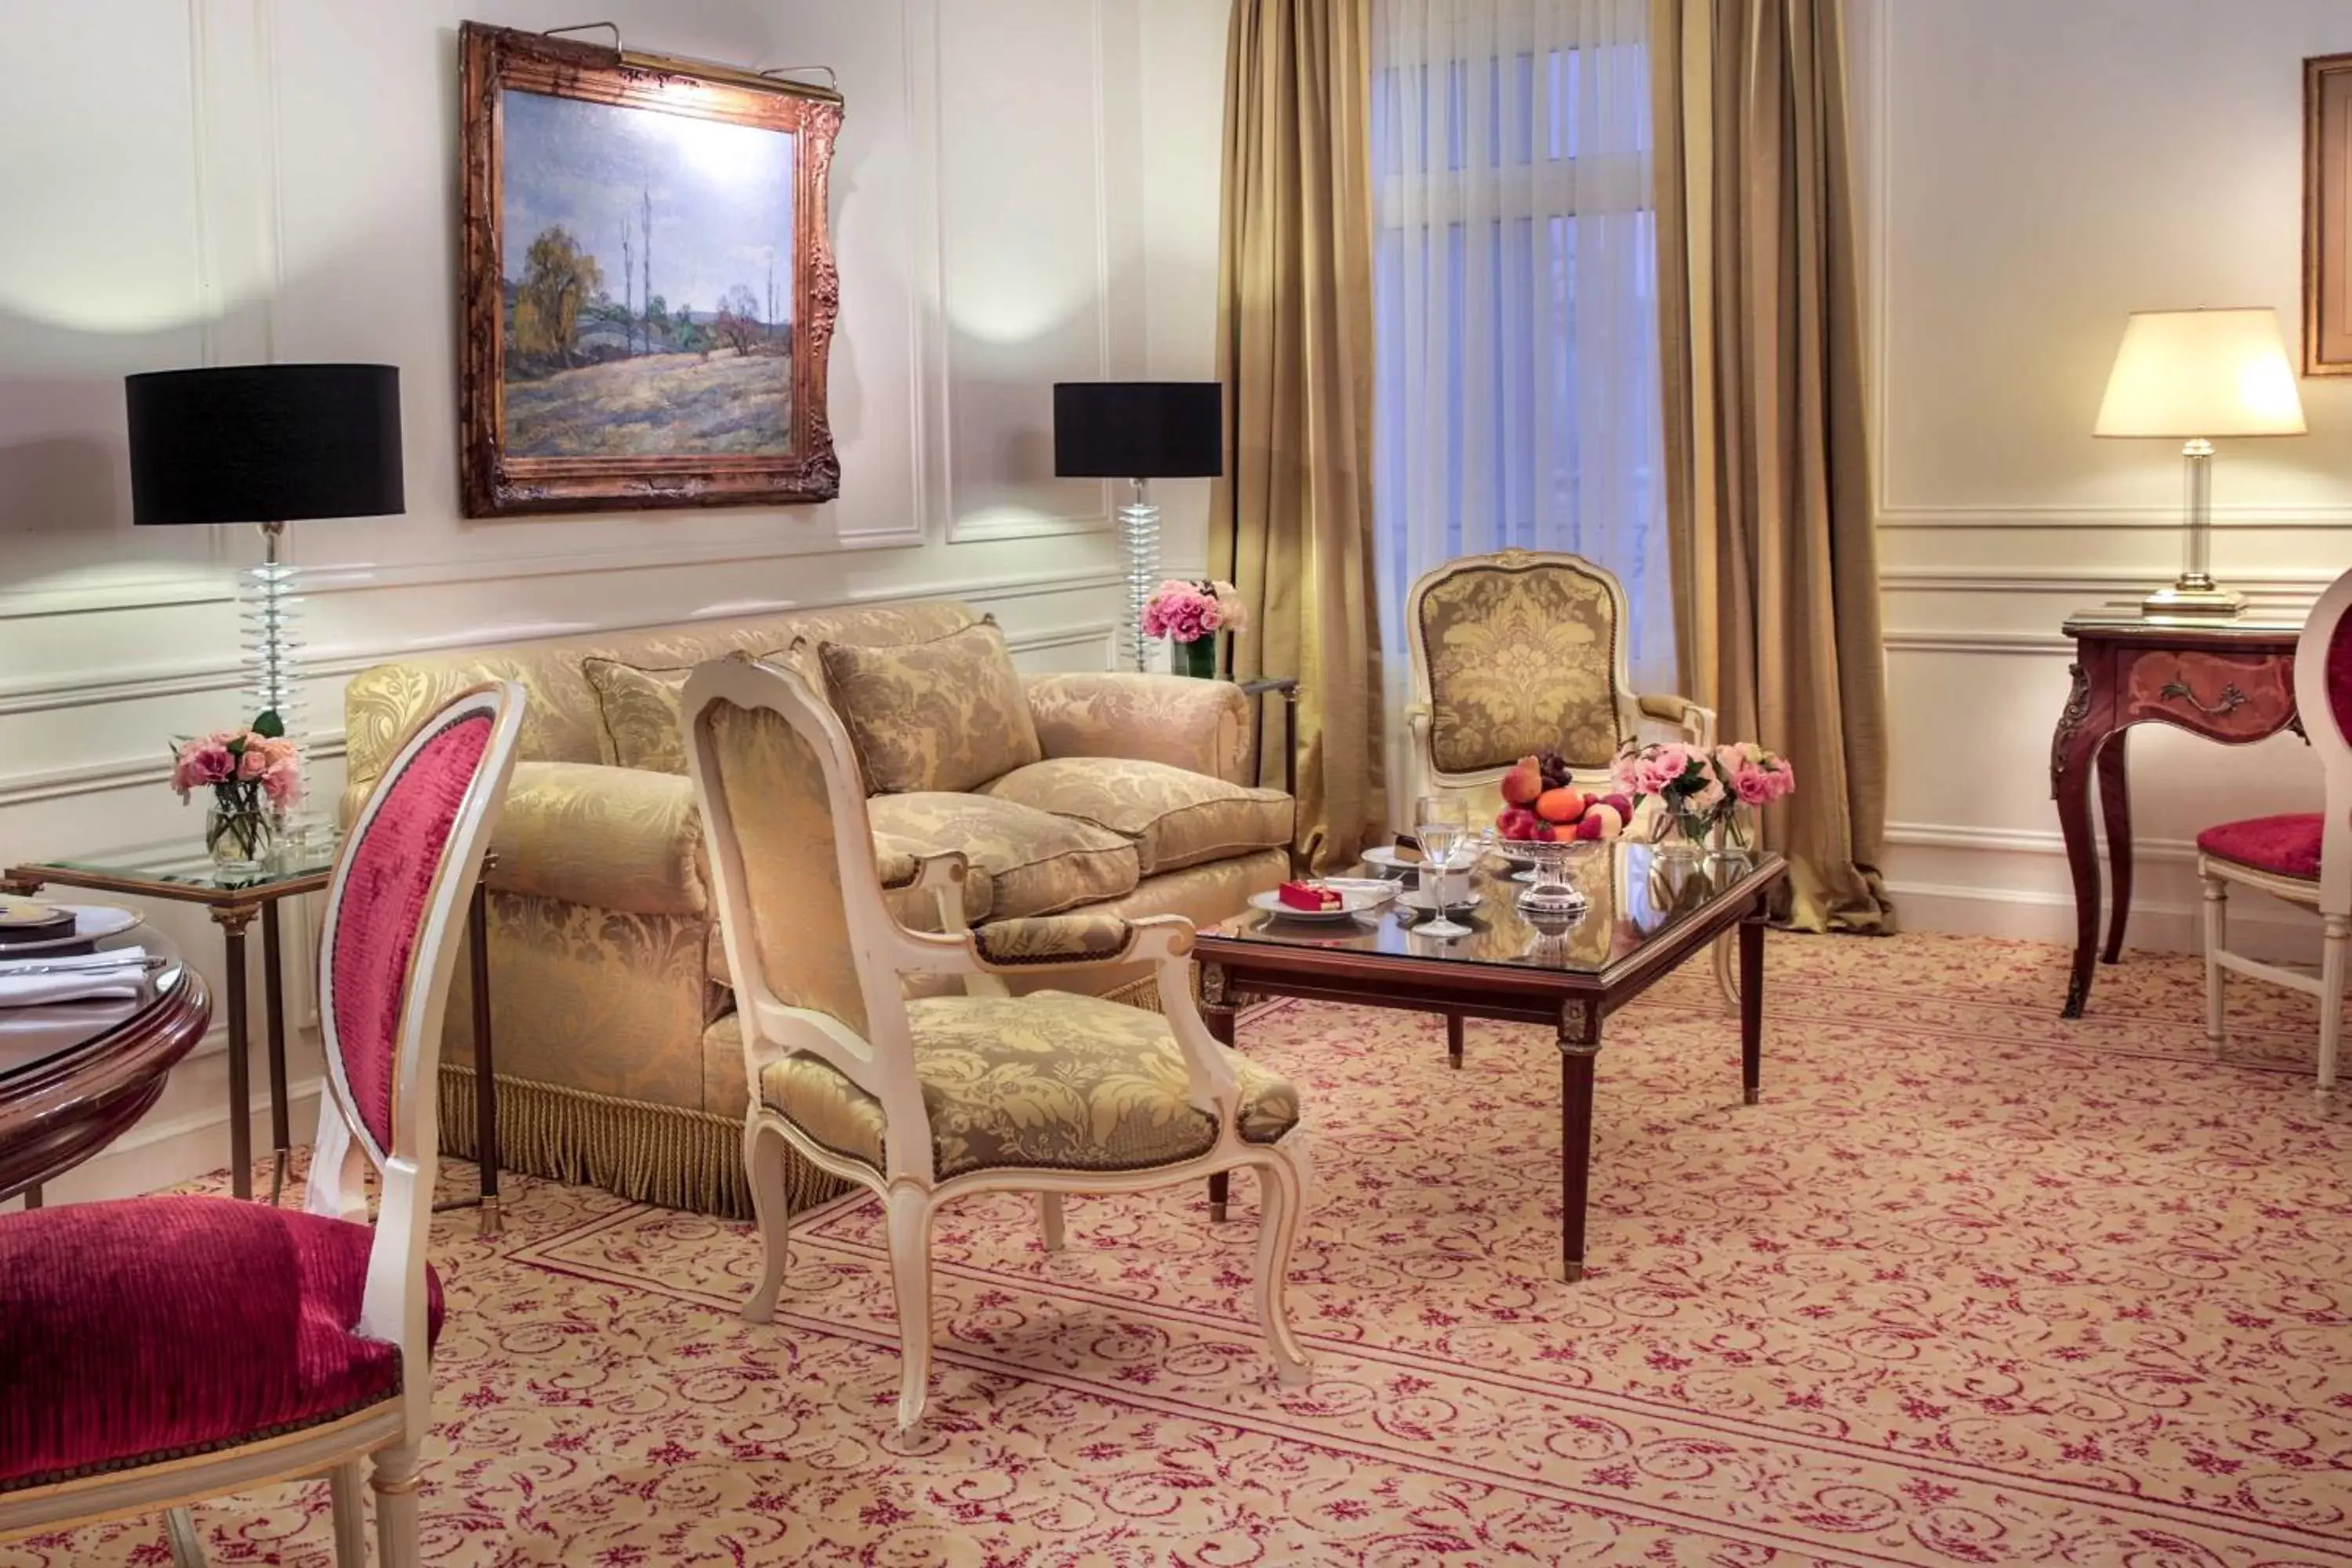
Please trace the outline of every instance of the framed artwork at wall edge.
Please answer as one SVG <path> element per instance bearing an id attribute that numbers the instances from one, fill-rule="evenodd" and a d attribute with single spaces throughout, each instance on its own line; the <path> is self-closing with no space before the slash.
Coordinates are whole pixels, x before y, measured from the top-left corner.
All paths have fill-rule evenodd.
<path id="1" fill-rule="evenodd" d="M 2308 376 L 2352 375 L 2352 53 L 2306 58 L 2305 64 L 2305 228 L 2304 374 Z"/>
<path id="2" fill-rule="evenodd" d="M 827 179 L 843 103 L 833 90 L 707 64 L 467 22 L 460 28 L 462 245 L 459 464 L 466 516 L 811 502 L 837 496 L 840 472 L 826 414 L 826 365 L 839 299 L 828 228 Z"/>

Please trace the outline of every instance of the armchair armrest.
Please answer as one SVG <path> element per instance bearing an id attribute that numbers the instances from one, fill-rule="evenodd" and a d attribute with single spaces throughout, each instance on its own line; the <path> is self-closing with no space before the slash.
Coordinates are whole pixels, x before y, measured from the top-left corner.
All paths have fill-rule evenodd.
<path id="1" fill-rule="evenodd" d="M 1678 695 L 1654 694 L 1636 697 L 1639 710 L 1643 716 L 1674 725 L 1694 744 L 1711 746 L 1716 742 L 1717 713 L 1713 710 Z"/>
<path id="2" fill-rule="evenodd" d="M 569 761 L 517 763 L 492 842 L 497 862 L 485 879 L 493 889 L 534 895 L 618 912 L 696 915 L 707 913 L 709 880 L 703 837 L 690 783 L 685 776 Z"/>
<path id="3" fill-rule="evenodd" d="M 1242 782 L 1245 739 L 1251 724 L 1250 700 L 1241 687 L 1226 681 L 1129 672 L 1051 673 L 1030 678 L 1025 685 L 1029 705 L 1045 756 L 1123 758 L 1160 763 L 1233 782 Z"/>
<path id="4" fill-rule="evenodd" d="M 996 971 L 1052 967 L 1062 968 L 1130 962 L 1139 936 L 1136 926 L 1121 917 L 1105 913 L 1071 913 L 1001 921 L 980 926 L 971 932 L 976 960 L 986 969 Z"/>

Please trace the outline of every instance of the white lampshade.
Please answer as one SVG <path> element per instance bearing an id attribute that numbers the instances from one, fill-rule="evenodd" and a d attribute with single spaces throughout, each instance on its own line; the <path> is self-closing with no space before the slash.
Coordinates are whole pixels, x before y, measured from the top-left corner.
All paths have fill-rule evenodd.
<path id="1" fill-rule="evenodd" d="M 2128 320 L 2093 433 L 2098 437 L 2198 438 L 2302 434 L 2307 429 L 2276 310 L 2265 307 L 2134 312 Z"/>

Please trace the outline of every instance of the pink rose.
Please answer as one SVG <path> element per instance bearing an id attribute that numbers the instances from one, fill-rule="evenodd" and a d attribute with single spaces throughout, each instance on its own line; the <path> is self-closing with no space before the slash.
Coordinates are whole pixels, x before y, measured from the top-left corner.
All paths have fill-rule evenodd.
<path id="1" fill-rule="evenodd" d="M 270 763 L 260 778 L 263 791 L 274 805 L 283 810 L 299 805 L 303 795 L 303 782 L 299 760 L 286 755 Z"/>
<path id="2" fill-rule="evenodd" d="M 1724 801 L 1727 792 L 1721 779 L 1710 768 L 1705 775 L 1703 783 L 1685 796 L 1685 811 L 1692 815 L 1702 816 L 1713 813 Z"/>
<path id="3" fill-rule="evenodd" d="M 1751 806 L 1759 806 L 1774 798 L 1773 775 L 1752 764 L 1743 764 L 1734 775 L 1734 788 L 1742 804 Z"/>
<path id="4" fill-rule="evenodd" d="M 268 760 L 261 750 L 249 743 L 237 757 L 236 777 L 244 781 L 259 780 L 268 769 Z"/>

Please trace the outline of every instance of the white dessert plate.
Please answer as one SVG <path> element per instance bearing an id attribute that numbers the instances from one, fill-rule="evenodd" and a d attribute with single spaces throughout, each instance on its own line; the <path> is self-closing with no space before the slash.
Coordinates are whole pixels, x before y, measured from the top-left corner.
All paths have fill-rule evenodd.
<path id="1" fill-rule="evenodd" d="M 1248 900 L 1251 907 L 1278 917 L 1307 921 L 1331 922 L 1352 920 L 1355 916 L 1378 910 L 1398 895 L 1395 884 L 1375 879 L 1324 879 L 1318 884 L 1340 894 L 1344 903 L 1329 910 L 1306 910 L 1281 903 L 1276 891 L 1267 890 L 1251 895 Z"/>

